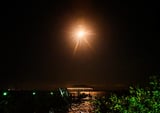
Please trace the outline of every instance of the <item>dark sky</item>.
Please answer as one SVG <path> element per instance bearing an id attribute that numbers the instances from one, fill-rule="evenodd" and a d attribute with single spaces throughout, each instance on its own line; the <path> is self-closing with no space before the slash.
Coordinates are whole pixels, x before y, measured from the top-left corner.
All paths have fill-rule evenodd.
<path id="1" fill-rule="evenodd" d="M 109 89 L 128 86 L 128 84 L 135 83 L 143 83 L 150 75 L 159 74 L 160 68 L 159 42 L 160 44 L 158 25 L 158 3 L 152 1 L 148 2 L 144 1 L 140 2 L 119 0 L 110 1 L 104 0 L 64 0 L 40 1 L 21 0 L 17 1 L 2 4 L 3 6 L 1 15 L 2 19 L 1 23 L 3 30 L 1 36 L 3 40 L 1 46 L 2 63 L 2 68 L 0 83 L 1 88 L 7 87 L 26 88 L 43 88 L 43 89 L 55 87 L 64 87 L 74 85 L 89 85 Z M 91 29 L 95 34 L 91 40 L 92 49 L 85 47 L 80 47 L 75 55 L 73 55 L 73 46 L 70 40 L 69 32 L 71 25 L 76 26 L 76 22 L 83 19 L 85 25 L 89 25 Z"/>

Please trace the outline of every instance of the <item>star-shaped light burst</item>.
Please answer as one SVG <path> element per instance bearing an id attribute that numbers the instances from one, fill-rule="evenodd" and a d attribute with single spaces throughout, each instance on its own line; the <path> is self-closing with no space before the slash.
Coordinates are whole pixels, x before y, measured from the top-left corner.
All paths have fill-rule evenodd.
<path id="1" fill-rule="evenodd" d="M 84 38 L 85 34 L 86 35 L 85 31 L 81 30 L 76 32 L 77 38 L 77 40 L 82 40 L 80 39 Z"/>
<path id="2" fill-rule="evenodd" d="M 90 30 L 88 30 L 83 26 L 79 25 L 81 26 L 79 26 L 72 32 L 72 36 L 75 43 L 74 51 L 74 55 L 75 54 L 80 44 L 80 43 L 84 43 L 88 45 L 89 48 L 92 48 L 88 40 L 88 38 L 92 35 L 94 34 L 88 31 Z"/>

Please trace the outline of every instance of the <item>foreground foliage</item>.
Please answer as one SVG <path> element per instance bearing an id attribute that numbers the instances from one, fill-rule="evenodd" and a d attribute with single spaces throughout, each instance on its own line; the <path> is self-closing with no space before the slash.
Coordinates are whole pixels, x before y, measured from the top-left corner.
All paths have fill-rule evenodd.
<path id="1" fill-rule="evenodd" d="M 151 78 L 150 76 L 150 81 L 148 85 L 145 88 L 129 86 L 129 91 L 127 95 L 119 96 L 116 94 L 112 94 L 108 97 L 102 97 L 97 99 L 93 101 L 93 103 L 95 107 L 95 113 L 160 113 L 160 77 L 158 76 L 152 76 Z"/>
<path id="2" fill-rule="evenodd" d="M 58 89 L 51 91 L 14 91 L 0 91 L 0 113 L 49 113 L 47 112 L 54 113 L 65 113 L 67 112 L 69 108 L 71 103 L 71 99 L 69 94 L 67 90 L 68 89 L 62 88 L 58 88 Z"/>

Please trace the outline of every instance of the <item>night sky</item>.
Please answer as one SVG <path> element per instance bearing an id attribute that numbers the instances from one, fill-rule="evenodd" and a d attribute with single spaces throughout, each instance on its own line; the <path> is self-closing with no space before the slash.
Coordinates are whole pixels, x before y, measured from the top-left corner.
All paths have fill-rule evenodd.
<path id="1" fill-rule="evenodd" d="M 159 54 L 160 44 L 158 25 L 159 22 L 158 17 L 158 2 L 150 1 L 151 2 L 143 1 L 141 2 L 118 0 L 109 1 L 105 0 L 59 0 L 45 1 L 47 0 L 40 1 L 21 0 L 17 1 L 2 4 L 3 6 L 1 16 L 1 25 L 2 29 L 1 34 L 2 41 L 1 48 L 2 63 L 0 85 L 1 88 L 45 89 L 49 89 L 59 87 L 66 87 L 74 85 L 88 85 L 100 88 L 111 89 L 126 87 L 130 84 L 144 83 L 144 82 L 150 75 L 159 74 L 160 70 L 160 56 Z M 77 21 L 83 21 L 84 25 L 88 25 L 95 34 L 90 41 L 92 48 L 85 46 L 79 47 L 75 55 L 73 55 L 73 47 L 75 44 L 70 40 L 70 36 L 69 34 L 71 26 L 76 26 Z"/>

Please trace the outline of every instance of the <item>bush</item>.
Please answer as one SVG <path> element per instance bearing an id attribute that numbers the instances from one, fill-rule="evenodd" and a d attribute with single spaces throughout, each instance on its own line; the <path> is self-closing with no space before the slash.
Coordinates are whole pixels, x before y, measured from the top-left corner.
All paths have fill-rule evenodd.
<path id="1" fill-rule="evenodd" d="M 38 91 L 40 90 L 34 91 L 0 91 L 0 113 L 47 113 L 50 111 L 54 111 L 54 113 L 65 113 L 67 112 L 69 108 L 71 103 L 71 99 L 69 94 L 67 90 L 68 89 L 62 88 L 58 88 L 58 89 L 51 91 Z"/>
<path id="2" fill-rule="evenodd" d="M 158 76 L 153 76 L 149 78 L 151 79 L 150 80 L 149 85 L 144 88 L 139 87 L 135 87 L 131 86 L 129 88 L 129 94 L 125 96 L 117 96 L 116 94 L 112 94 L 110 97 L 106 98 L 107 97 L 103 97 L 100 99 L 96 99 L 93 103 L 95 106 L 95 112 L 98 113 L 118 113 L 134 113 L 132 112 L 141 113 L 160 113 L 160 77 Z"/>

